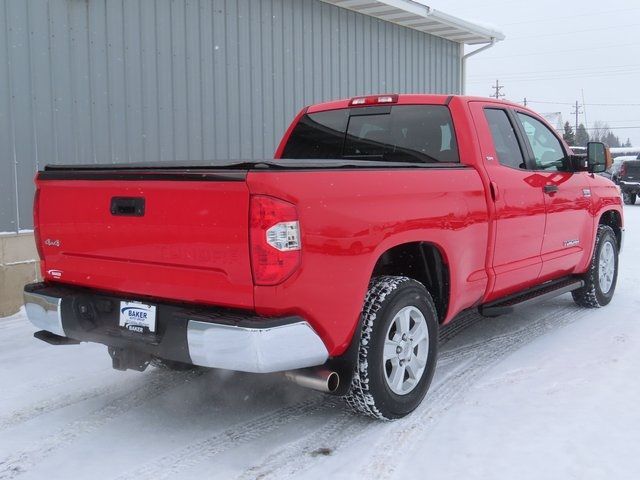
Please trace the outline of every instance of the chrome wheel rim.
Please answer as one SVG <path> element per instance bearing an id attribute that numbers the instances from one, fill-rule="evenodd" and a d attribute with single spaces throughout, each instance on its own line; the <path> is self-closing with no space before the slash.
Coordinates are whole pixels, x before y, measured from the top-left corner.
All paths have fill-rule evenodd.
<path id="1" fill-rule="evenodd" d="M 408 306 L 401 309 L 394 317 L 386 333 L 383 357 L 383 370 L 387 384 L 392 391 L 399 395 L 405 395 L 409 393 L 416 387 L 423 375 L 426 367 L 429 350 L 429 333 L 426 319 L 420 310 L 413 306 Z"/>
<path id="2" fill-rule="evenodd" d="M 606 241 L 603 245 L 600 251 L 599 257 L 598 278 L 600 289 L 605 295 L 610 291 L 613 284 L 615 269 L 615 251 L 611 241 Z"/>

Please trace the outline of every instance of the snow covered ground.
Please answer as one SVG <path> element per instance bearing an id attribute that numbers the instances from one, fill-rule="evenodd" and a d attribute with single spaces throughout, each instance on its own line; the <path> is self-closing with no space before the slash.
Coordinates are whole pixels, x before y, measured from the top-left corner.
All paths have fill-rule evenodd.
<path id="1" fill-rule="evenodd" d="M 291 385 L 278 375 L 262 376 L 215 371 L 180 373 L 149 369 L 143 373 L 113 371 L 105 347 L 90 345 L 52 347 L 32 338 L 33 329 L 21 313 L 0 321 L 0 479 L 93 479 L 232 478 L 248 479 L 327 478 L 604 479 L 638 479 L 640 469 L 640 205 L 626 208 L 627 238 L 617 292 L 611 306 L 593 311 L 578 309 L 567 295 L 498 319 L 469 318 L 478 321 L 443 344 L 435 380 L 422 407 L 405 420 L 385 424 L 350 415 L 339 400 Z"/>

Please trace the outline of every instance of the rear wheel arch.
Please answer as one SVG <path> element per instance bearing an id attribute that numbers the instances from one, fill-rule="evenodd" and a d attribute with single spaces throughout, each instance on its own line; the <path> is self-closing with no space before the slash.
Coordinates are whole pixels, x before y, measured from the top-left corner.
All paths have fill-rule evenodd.
<path id="1" fill-rule="evenodd" d="M 398 244 L 385 250 L 378 258 L 371 274 L 371 278 L 383 276 L 401 276 L 410 278 L 422 283 L 432 296 L 438 314 L 438 318 L 440 323 L 445 319 L 450 302 L 450 284 L 451 284 L 449 263 L 441 247 L 431 242 L 417 241 Z"/>

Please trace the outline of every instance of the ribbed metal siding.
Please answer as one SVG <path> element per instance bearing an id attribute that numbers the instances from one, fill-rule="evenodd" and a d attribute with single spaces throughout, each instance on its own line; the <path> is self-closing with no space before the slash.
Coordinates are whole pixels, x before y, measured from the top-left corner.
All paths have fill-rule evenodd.
<path id="1" fill-rule="evenodd" d="M 48 163 L 108 163 L 171 160 L 207 160 L 270 157 L 289 122 L 302 106 L 315 102 L 377 92 L 417 92 L 450 93 L 458 91 L 460 48 L 455 43 L 313 0 L 0 0 L 0 232 L 31 228 L 32 177 L 38 168 Z"/>

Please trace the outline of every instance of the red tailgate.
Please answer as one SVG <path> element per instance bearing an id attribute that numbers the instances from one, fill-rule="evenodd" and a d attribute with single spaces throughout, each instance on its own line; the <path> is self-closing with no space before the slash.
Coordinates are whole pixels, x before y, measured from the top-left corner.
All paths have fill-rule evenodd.
<path id="1" fill-rule="evenodd" d="M 37 182 L 39 189 L 38 231 L 44 256 L 43 269 L 45 279 L 111 291 L 185 301 L 249 308 L 253 307 L 253 291 L 248 242 L 249 193 L 243 175 L 234 179 L 201 180 L 192 176 L 188 181 L 132 179 L 43 179 L 42 173 Z"/>

